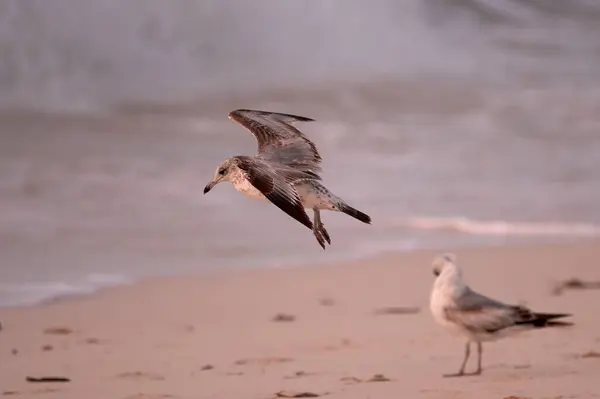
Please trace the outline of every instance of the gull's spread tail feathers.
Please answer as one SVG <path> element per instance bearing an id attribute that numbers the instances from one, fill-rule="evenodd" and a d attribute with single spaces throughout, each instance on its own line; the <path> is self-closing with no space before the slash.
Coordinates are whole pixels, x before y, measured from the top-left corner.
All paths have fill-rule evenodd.
<path id="1" fill-rule="evenodd" d="M 367 224 L 371 224 L 371 220 L 370 216 L 344 203 L 344 204 L 339 205 L 339 207 L 340 211 L 362 222 Z"/>
<path id="2" fill-rule="evenodd" d="M 530 326 L 534 328 L 559 327 L 564 326 L 570 326 L 574 323 L 556 320 L 557 319 L 573 316 L 571 314 L 563 313 L 539 313 L 533 312 L 524 307 L 519 306 L 514 308 L 517 314 L 515 325 L 526 326 Z"/>

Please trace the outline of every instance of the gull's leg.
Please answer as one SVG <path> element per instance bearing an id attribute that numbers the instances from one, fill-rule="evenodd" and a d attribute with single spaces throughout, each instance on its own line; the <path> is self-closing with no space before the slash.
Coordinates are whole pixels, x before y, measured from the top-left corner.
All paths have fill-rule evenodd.
<path id="1" fill-rule="evenodd" d="M 315 211 L 319 222 L 320 230 L 323 236 L 329 245 L 331 245 L 331 240 L 329 235 L 322 222 L 320 218 L 320 212 L 318 209 Z"/>
<path id="2" fill-rule="evenodd" d="M 465 346 L 464 358 L 461 366 L 458 372 L 457 373 L 449 374 L 444 375 L 444 377 L 453 377 L 464 376 L 466 372 L 464 372 L 468 359 L 470 355 L 470 341 L 467 341 L 466 345 Z"/>
<path id="3" fill-rule="evenodd" d="M 313 228 L 313 232 L 317 240 L 323 249 L 325 249 L 325 241 L 331 245 L 330 237 L 321 220 L 320 216 L 320 212 L 318 208 L 313 208 L 314 213 Z"/>
<path id="4" fill-rule="evenodd" d="M 481 342 L 477 342 L 478 358 L 478 363 L 477 370 L 472 374 L 475 375 L 480 375 L 482 372 L 482 353 L 483 351 Z"/>

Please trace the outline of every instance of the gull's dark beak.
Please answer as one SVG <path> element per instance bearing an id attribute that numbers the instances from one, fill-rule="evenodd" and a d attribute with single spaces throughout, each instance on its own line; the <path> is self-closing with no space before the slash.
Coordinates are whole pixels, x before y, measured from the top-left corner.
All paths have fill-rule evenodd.
<path id="1" fill-rule="evenodd" d="M 212 181 L 211 183 L 207 184 L 204 189 L 203 192 L 205 194 L 207 193 L 213 188 L 214 184 Z"/>

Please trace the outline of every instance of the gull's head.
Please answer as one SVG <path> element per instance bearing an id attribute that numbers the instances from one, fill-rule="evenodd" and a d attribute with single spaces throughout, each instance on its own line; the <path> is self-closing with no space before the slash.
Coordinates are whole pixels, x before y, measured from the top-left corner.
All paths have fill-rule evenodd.
<path id="1" fill-rule="evenodd" d="M 231 173 L 232 170 L 235 165 L 234 158 L 228 158 L 223 161 L 217 168 L 214 175 L 212 181 L 207 184 L 204 189 L 204 194 L 208 193 L 214 186 L 222 182 L 230 181 Z"/>
<path id="2" fill-rule="evenodd" d="M 436 277 L 441 275 L 442 273 L 451 271 L 452 270 L 456 270 L 457 266 L 457 256 L 452 253 L 444 253 L 436 256 L 433 260 L 432 265 L 432 269 L 433 273 Z"/>

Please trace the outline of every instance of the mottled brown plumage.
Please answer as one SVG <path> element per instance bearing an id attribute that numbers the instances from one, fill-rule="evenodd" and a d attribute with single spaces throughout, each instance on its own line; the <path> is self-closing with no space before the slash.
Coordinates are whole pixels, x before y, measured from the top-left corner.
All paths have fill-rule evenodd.
<path id="1" fill-rule="evenodd" d="M 291 167 L 314 173 L 316 179 L 320 179 L 318 174 L 321 170 L 321 157 L 314 143 L 291 124 L 295 122 L 305 122 L 314 121 L 314 119 L 296 115 L 244 109 L 239 109 L 231 112 L 228 117 L 250 131 L 255 137 L 258 143 L 258 156 L 267 160 L 281 163 Z"/>
<path id="2" fill-rule="evenodd" d="M 205 194 L 221 181 L 230 181 L 237 190 L 252 198 L 265 199 L 308 228 L 312 230 L 320 246 L 324 248 L 326 242 L 331 244 L 331 239 L 321 220 L 320 210 L 329 210 L 342 212 L 370 225 L 370 217 L 345 203 L 342 199 L 336 196 L 320 183 L 321 157 L 314 143 L 291 124 L 300 121 L 313 121 L 313 119 L 296 115 L 244 109 L 239 109 L 229 113 L 229 118 L 247 128 L 255 137 L 258 143 L 258 153 L 255 157 L 241 155 L 228 158 L 219 165 L 212 180 L 204 189 Z M 304 209 L 313 209 L 314 218 L 312 222 Z"/>

